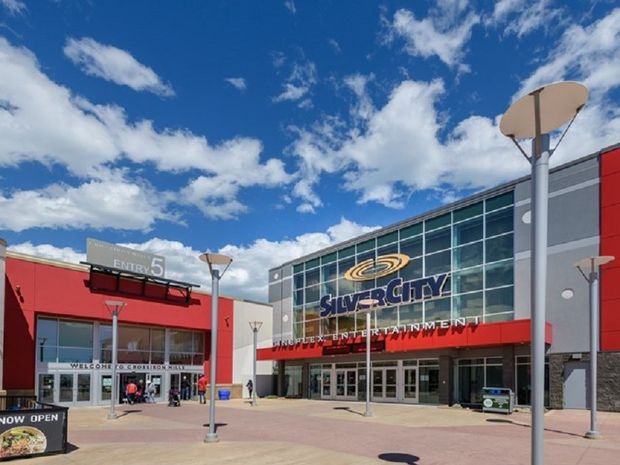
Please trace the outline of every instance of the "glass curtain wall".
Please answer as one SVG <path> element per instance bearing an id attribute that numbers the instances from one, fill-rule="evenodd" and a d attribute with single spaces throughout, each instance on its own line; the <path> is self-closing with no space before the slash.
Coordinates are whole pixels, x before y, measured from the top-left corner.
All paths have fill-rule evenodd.
<path id="1" fill-rule="evenodd" d="M 386 285 L 396 274 L 364 282 L 352 282 L 344 279 L 344 274 L 349 268 L 366 260 L 393 253 L 403 253 L 410 257 L 410 263 L 398 272 L 398 277 L 407 280 L 449 272 L 451 276 L 444 288 L 444 297 L 426 302 L 410 303 L 379 309 L 373 313 L 372 326 L 377 328 L 459 318 L 480 317 L 483 322 L 507 321 L 514 318 L 514 271 L 513 192 L 507 192 L 362 242 L 293 266 L 293 323 L 294 339 L 366 329 L 366 321 L 364 315 L 341 315 L 319 320 L 319 298 L 330 293 L 334 297 Z"/>
<path id="2" fill-rule="evenodd" d="M 73 362 L 84 363 L 92 362 L 93 358 L 93 323 L 64 320 L 39 318 L 37 321 L 37 348 L 38 352 L 37 357 L 40 362 L 56 362 L 69 363 Z"/>

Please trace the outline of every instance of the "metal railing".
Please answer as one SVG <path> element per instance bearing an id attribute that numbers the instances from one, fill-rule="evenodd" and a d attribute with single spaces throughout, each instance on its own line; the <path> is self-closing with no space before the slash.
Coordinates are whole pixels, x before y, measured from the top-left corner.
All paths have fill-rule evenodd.
<path id="1" fill-rule="evenodd" d="M 0 410 L 13 410 L 32 409 L 36 408 L 36 396 L 14 396 L 0 395 Z"/>

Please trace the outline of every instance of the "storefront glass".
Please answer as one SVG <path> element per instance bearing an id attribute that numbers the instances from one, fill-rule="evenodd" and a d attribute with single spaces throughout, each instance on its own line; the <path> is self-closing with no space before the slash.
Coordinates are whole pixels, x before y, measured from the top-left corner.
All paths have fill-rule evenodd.
<path id="1" fill-rule="evenodd" d="M 302 366 L 285 366 L 284 383 L 284 393 L 285 397 L 301 397 L 302 391 Z"/>
<path id="2" fill-rule="evenodd" d="M 516 391 L 515 398 L 517 405 L 531 405 L 531 373 L 530 356 L 516 356 Z M 545 385 L 544 400 L 545 406 L 549 406 L 549 362 L 547 357 L 545 361 L 544 387 Z"/>
<path id="3" fill-rule="evenodd" d="M 456 401 L 464 405 L 479 404 L 482 402 L 482 392 L 484 387 L 502 387 L 503 383 L 503 378 L 502 357 L 492 357 L 490 358 L 460 359 L 457 363 L 457 390 Z"/>
<path id="4" fill-rule="evenodd" d="M 349 268 L 366 260 L 390 253 L 403 253 L 410 257 L 409 264 L 398 272 L 398 276 L 407 280 L 449 272 L 452 276 L 444 288 L 445 298 L 416 304 L 406 303 L 378 312 L 373 321 L 377 328 L 420 322 L 478 317 L 484 322 L 506 321 L 514 319 L 514 275 L 513 192 L 508 192 L 485 200 L 357 244 L 293 266 L 294 305 L 293 314 L 293 338 L 300 338 L 363 330 L 365 326 L 365 319 L 361 317 L 356 319 L 341 315 L 332 316 L 327 324 L 318 318 L 318 300 L 324 295 L 340 296 L 384 285 L 396 276 L 390 276 L 359 282 L 347 281 L 343 276 Z"/>
<path id="5" fill-rule="evenodd" d="M 421 360 L 419 363 L 419 367 L 418 371 L 419 375 L 419 402 L 424 403 L 435 404 L 439 403 L 439 367 L 438 360 Z"/>

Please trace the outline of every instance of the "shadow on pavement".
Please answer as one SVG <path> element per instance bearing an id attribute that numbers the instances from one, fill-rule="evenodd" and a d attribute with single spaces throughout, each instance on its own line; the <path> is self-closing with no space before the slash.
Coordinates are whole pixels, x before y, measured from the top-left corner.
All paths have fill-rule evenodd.
<path id="1" fill-rule="evenodd" d="M 350 408 L 351 407 L 338 406 L 340 407 L 333 407 L 334 410 L 341 410 L 348 411 L 348 412 L 362 416 L 364 416 L 364 412 L 359 412 Z"/>
<path id="2" fill-rule="evenodd" d="M 118 410 L 117 412 L 117 416 L 118 418 L 134 413 L 140 413 L 143 411 L 140 409 L 131 409 L 129 410 Z"/>
<path id="3" fill-rule="evenodd" d="M 419 457 L 411 454 L 401 453 L 384 453 L 378 455 L 378 458 L 385 461 L 395 463 L 402 463 L 410 465 L 414 465 L 419 461 Z"/>
<path id="4" fill-rule="evenodd" d="M 530 425 L 525 423 L 517 422 L 510 419 L 490 418 L 485 420 L 488 422 L 497 423 L 505 423 L 523 427 L 530 428 Z M 544 428 L 545 431 L 577 437 L 583 437 L 583 435 L 575 433 L 553 429 L 548 428 Z"/>
<path id="5" fill-rule="evenodd" d="M 79 447 L 74 444 L 67 442 L 66 453 L 68 454 L 73 452 L 80 449 L 79 448 Z"/>
<path id="6" fill-rule="evenodd" d="M 215 425 L 215 429 L 216 433 L 220 426 L 221 427 L 227 426 L 227 423 L 217 423 L 216 421 Z M 201 425 L 204 427 L 209 427 L 209 423 L 208 423 Z"/>

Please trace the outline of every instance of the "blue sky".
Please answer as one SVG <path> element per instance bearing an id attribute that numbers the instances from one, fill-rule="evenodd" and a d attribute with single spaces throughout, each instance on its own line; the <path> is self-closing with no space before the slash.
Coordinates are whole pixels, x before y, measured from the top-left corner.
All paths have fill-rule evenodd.
<path id="1" fill-rule="evenodd" d="M 208 275 L 195 256 L 206 249 L 230 254 L 236 259 L 222 286 L 226 293 L 265 301 L 267 268 L 527 173 L 528 165 L 498 130 L 499 118 L 515 98 L 543 84 L 559 80 L 580 80 L 590 88 L 590 100 L 552 160 L 557 165 L 620 141 L 620 11 L 612 1 L 570 2 L 535 0 L 405 2 L 311 1 L 103 2 L 0 0 L 0 233 L 12 250 L 73 261 L 83 260 L 87 236 L 165 255 L 168 277 L 208 284 Z"/>

